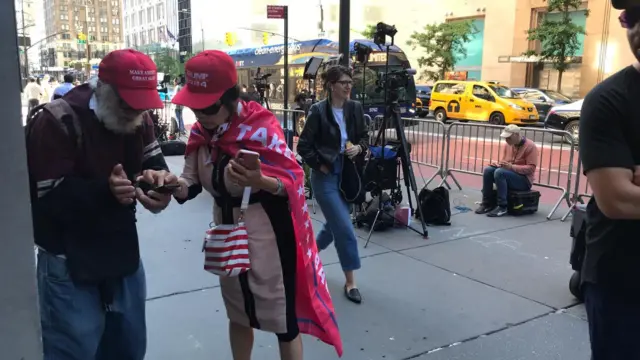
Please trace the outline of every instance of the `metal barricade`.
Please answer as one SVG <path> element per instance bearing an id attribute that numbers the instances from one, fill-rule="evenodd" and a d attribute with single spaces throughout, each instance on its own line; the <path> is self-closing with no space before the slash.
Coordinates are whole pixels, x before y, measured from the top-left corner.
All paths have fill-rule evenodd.
<path id="1" fill-rule="evenodd" d="M 461 186 L 453 173 L 455 172 L 482 176 L 484 170 L 490 163 L 502 161 L 504 140 L 499 136 L 505 126 L 456 122 L 448 126 L 446 138 L 446 147 L 444 151 L 445 175 L 441 185 L 450 177 L 461 191 Z M 571 199 L 570 192 L 574 163 L 575 146 L 573 141 L 569 144 L 565 143 L 562 139 L 573 139 L 571 134 L 565 131 L 551 130 L 527 127 L 521 129 L 521 134 L 535 142 L 538 149 L 538 165 L 536 169 L 534 185 L 547 188 L 560 190 L 562 194 L 556 202 L 546 219 L 550 219 L 564 200 L 571 206 Z"/>
<path id="2" fill-rule="evenodd" d="M 577 163 L 575 167 L 576 170 L 572 177 L 573 179 L 573 191 L 571 199 L 571 203 L 567 211 L 560 220 L 564 222 L 567 218 L 572 212 L 576 205 L 584 203 L 584 198 L 590 198 L 593 196 L 591 188 L 587 178 L 582 173 L 582 164 L 580 158 L 579 152 L 577 151 L 578 156 L 574 156 L 577 158 Z M 583 185 L 581 189 L 581 184 Z"/>
<path id="3" fill-rule="evenodd" d="M 298 136 L 304 126 L 305 118 L 305 112 L 301 110 L 281 109 L 272 109 L 271 111 L 276 117 L 280 123 L 283 129 L 285 137 L 285 141 L 289 147 L 293 149 L 293 140 L 294 136 Z"/>
<path id="4" fill-rule="evenodd" d="M 407 141 L 410 145 L 411 149 L 410 157 L 412 162 L 418 165 L 417 167 L 425 186 L 429 185 L 438 175 L 444 182 L 445 178 L 444 153 L 446 146 L 446 139 L 447 127 L 441 122 L 416 118 L 402 118 L 404 130 Z M 422 171 L 422 167 L 429 167 L 437 170 L 426 181 Z"/>
<path id="5" fill-rule="evenodd" d="M 444 159 L 444 154 L 446 139 L 446 127 L 443 123 L 435 121 L 416 118 L 401 118 L 407 142 L 410 144 L 411 150 L 410 156 L 412 162 L 418 165 L 418 170 L 425 186 L 429 184 L 438 176 L 443 179 L 445 174 Z M 383 116 L 376 116 L 369 128 L 370 130 L 369 134 L 370 144 L 375 144 L 383 123 Z M 396 129 L 390 120 L 385 129 L 385 140 L 398 140 Z M 423 167 L 427 167 L 436 169 L 435 173 L 425 181 L 425 177 L 423 173 Z"/>

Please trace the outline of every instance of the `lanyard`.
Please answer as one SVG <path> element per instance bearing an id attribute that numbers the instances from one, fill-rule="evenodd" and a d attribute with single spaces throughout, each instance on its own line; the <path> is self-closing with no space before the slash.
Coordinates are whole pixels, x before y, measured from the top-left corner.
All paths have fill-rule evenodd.
<path id="1" fill-rule="evenodd" d="M 248 208 L 252 188 L 247 186 L 248 187 L 244 187 L 240 210 L 240 215 L 238 219 L 238 223 L 244 222 L 243 221 L 245 213 Z"/>

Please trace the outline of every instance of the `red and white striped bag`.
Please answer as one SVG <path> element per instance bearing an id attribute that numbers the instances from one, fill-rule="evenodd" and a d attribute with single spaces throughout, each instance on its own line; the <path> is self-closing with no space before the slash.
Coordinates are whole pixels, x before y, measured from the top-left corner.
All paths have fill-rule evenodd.
<path id="1" fill-rule="evenodd" d="M 251 187 L 245 187 L 240 210 L 240 216 L 236 224 L 226 224 L 214 226 L 207 230 L 203 246 L 203 251 L 205 255 L 204 269 L 207 271 L 219 276 L 234 277 L 250 270 L 251 266 L 249 252 L 248 234 L 244 222 L 244 214 L 247 208 L 251 192 Z"/>

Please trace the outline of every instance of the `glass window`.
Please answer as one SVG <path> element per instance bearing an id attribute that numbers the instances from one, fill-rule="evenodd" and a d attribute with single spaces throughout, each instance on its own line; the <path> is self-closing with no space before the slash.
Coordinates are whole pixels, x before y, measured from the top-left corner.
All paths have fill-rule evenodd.
<path id="1" fill-rule="evenodd" d="M 496 93 L 496 95 L 502 98 L 508 98 L 513 99 L 518 98 L 520 97 L 508 88 L 503 86 L 494 85 L 490 85 L 491 90 Z"/>
<path id="2" fill-rule="evenodd" d="M 535 90 L 531 90 L 533 91 L 527 91 L 519 93 L 520 96 L 524 99 L 530 101 L 540 102 L 541 101 L 546 101 L 546 98 L 542 92 Z"/>
<path id="3" fill-rule="evenodd" d="M 574 101 L 570 98 L 558 92 L 551 90 L 540 90 L 543 92 L 548 96 L 554 100 L 556 101 L 565 102 L 570 102 Z"/>
<path id="4" fill-rule="evenodd" d="M 474 97 L 482 99 L 487 100 L 492 96 L 487 88 L 483 86 L 478 85 L 474 85 L 472 91 Z"/>

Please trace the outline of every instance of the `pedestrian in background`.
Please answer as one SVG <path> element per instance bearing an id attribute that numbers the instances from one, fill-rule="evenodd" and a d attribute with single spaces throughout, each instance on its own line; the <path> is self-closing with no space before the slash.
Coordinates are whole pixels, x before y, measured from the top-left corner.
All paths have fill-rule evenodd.
<path id="1" fill-rule="evenodd" d="M 148 56 L 134 50 L 118 50 L 110 53 L 101 61 L 99 77 L 69 91 L 61 101 L 50 104 L 27 124 L 27 153 L 30 179 L 35 243 L 38 247 L 37 262 L 37 277 L 44 360 L 143 360 L 146 350 L 146 322 L 145 318 L 146 284 L 144 269 L 140 257 L 135 213 L 137 201 L 151 212 L 158 213 L 168 205 L 172 196 L 150 191 L 144 193 L 133 185 L 136 180 L 158 186 L 177 182 L 177 178 L 169 173 L 147 113 L 148 108 L 163 108 L 156 89 L 156 66 Z M 63 121 L 60 113 L 64 114 L 69 121 Z"/>
<path id="2" fill-rule="evenodd" d="M 363 107 L 360 103 L 350 100 L 350 96 L 353 83 L 350 69 L 343 66 L 332 66 L 322 76 L 323 87 L 328 94 L 328 98 L 311 106 L 297 146 L 298 153 L 311 169 L 310 178 L 314 195 L 325 217 L 326 222 L 316 237 L 319 250 L 325 250 L 333 241 L 345 276 L 344 293 L 349 300 L 355 303 L 361 303 L 362 297 L 355 280 L 354 271 L 361 268 L 358 245 L 350 214 L 350 207 L 340 191 L 340 185 L 344 162 L 349 161 L 345 157 L 352 159 L 368 150 L 369 135 L 365 124 Z"/>
<path id="3" fill-rule="evenodd" d="M 582 287 L 588 319 L 593 360 L 640 359 L 640 280 L 640 243 L 638 239 L 640 232 L 640 182 L 636 180 L 640 175 L 640 107 L 636 104 L 640 96 L 640 6 L 624 0 L 612 0 L 614 8 L 623 10 L 619 17 L 622 27 L 626 29 L 631 50 L 638 61 L 606 79 L 589 92 L 584 101 L 581 113 L 579 141 L 581 161 L 593 193 L 587 207 L 586 250 L 582 271 Z"/>
<path id="4" fill-rule="evenodd" d="M 40 101 L 40 97 L 42 93 L 42 88 L 38 84 L 35 78 L 31 77 L 30 76 L 28 84 L 25 87 L 23 91 L 25 97 L 28 103 L 28 115 L 32 109 L 39 105 Z"/>
<path id="5" fill-rule="evenodd" d="M 175 112 L 178 128 L 178 132 L 181 136 L 185 134 L 185 129 L 183 117 L 183 106 L 175 104 Z M 181 75 L 174 80 L 174 96 L 183 88 L 184 84 L 184 79 Z"/>
<path id="6" fill-rule="evenodd" d="M 73 84 L 75 80 L 74 76 L 71 74 L 65 74 L 63 79 L 65 79 L 63 83 L 56 87 L 53 93 L 52 100 L 54 100 L 62 97 L 68 92 L 72 89 L 74 88 L 74 84 Z"/>

